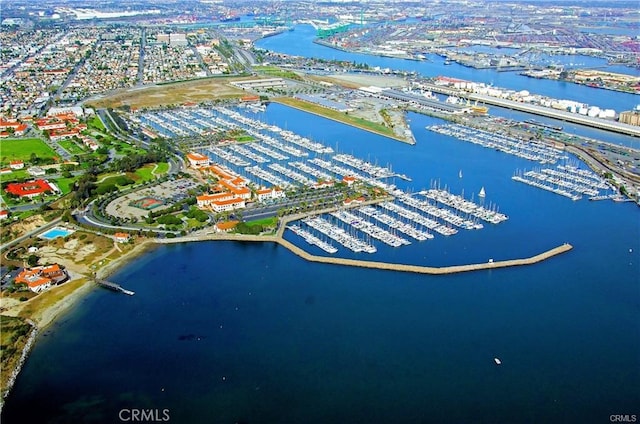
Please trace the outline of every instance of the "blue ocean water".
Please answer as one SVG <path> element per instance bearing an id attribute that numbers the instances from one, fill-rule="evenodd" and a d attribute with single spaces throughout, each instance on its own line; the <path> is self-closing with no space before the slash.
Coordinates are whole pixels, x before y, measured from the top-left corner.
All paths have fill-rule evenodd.
<path id="1" fill-rule="evenodd" d="M 132 297 L 97 289 L 40 337 L 3 410 L 2 422 L 118 422 L 122 409 L 168 410 L 171 423 L 205 423 L 472 422 L 476 423 L 607 422 L 611 414 L 637 414 L 640 401 L 640 354 L 639 321 L 640 231 L 637 206 L 627 203 L 574 201 L 511 181 L 513 170 L 531 163 L 423 129 L 435 119 L 413 114 L 409 116 L 418 142 L 413 147 L 282 106 L 271 104 L 264 116 L 267 121 L 337 146 L 340 150 L 393 166 L 414 178 L 408 185 L 418 190 L 436 180 L 457 192 L 473 193 L 485 185 L 488 199 L 510 216 L 508 222 L 396 249 L 381 248 L 377 254 L 358 258 L 433 265 L 445 265 L 529 256 L 567 241 L 574 245 L 573 251 L 533 266 L 442 276 L 431 276 L 309 263 L 271 243 L 202 242 L 158 247 L 109 278 L 136 292 Z M 494 356 L 503 361 L 496 367 Z"/>
<path id="2" fill-rule="evenodd" d="M 502 224 L 394 249 L 381 246 L 375 255 L 350 255 L 356 258 L 428 265 L 447 265 L 530 256 L 568 241 L 574 250 L 533 266 L 442 276 L 430 276 L 308 263 L 275 244 L 208 242 L 162 246 L 141 257 L 109 278 L 136 292 L 132 297 L 97 289 L 41 335 L 2 412 L 2 423 L 29 422 L 119 422 L 122 409 L 168 410 L 171 423 L 248 423 L 439 422 L 476 423 L 607 422 L 612 414 L 640 414 L 640 224 L 637 206 L 627 203 L 576 201 L 511 181 L 514 170 L 533 167 L 533 163 L 425 130 L 436 119 L 414 114 L 408 116 L 418 144 L 411 146 L 272 103 L 263 116 L 265 120 L 368 160 L 393 164 L 393 169 L 413 177 L 411 183 L 399 180 L 395 184 L 417 191 L 436 183 L 468 198 L 484 185 L 489 201 L 511 218 Z M 496 367 L 493 357 L 500 357 L 503 365 Z"/>

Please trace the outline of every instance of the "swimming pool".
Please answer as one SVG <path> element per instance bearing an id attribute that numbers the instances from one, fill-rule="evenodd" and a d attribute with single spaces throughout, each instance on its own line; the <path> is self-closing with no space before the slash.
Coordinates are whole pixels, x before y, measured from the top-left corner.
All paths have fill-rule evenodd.
<path id="1" fill-rule="evenodd" d="M 75 231 L 73 230 L 72 230 L 60 227 L 55 227 L 39 235 L 40 239 L 41 238 L 49 240 L 52 240 L 59 237 L 65 237 L 73 233 Z"/>

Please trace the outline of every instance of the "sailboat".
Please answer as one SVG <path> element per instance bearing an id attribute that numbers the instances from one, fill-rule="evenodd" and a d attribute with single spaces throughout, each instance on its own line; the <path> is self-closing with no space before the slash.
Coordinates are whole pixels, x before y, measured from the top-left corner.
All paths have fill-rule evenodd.
<path id="1" fill-rule="evenodd" d="M 459 178 L 462 178 L 463 177 L 462 170 L 460 170 L 459 173 Z"/>
<path id="2" fill-rule="evenodd" d="M 485 191 L 484 186 L 483 186 L 480 191 L 478 195 L 480 197 L 484 198 L 486 195 Z"/>

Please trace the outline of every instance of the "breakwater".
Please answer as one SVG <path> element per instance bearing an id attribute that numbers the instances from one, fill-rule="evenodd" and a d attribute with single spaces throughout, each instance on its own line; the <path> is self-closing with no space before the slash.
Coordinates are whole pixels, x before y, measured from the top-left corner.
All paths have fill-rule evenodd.
<path id="1" fill-rule="evenodd" d="M 271 242 L 279 244 L 305 260 L 313 262 L 376 269 L 425 274 L 442 275 L 483 270 L 535 264 L 563 253 L 567 252 L 573 248 L 572 244 L 566 243 L 533 256 L 525 258 L 502 260 L 495 261 L 489 258 L 487 262 L 481 263 L 436 267 L 361 260 L 342 258 L 319 256 L 311 254 L 292 243 L 284 239 L 283 234 L 288 223 L 309 216 L 305 214 L 296 214 L 281 219 L 278 229 L 274 235 L 264 235 L 258 236 L 250 235 L 219 233 L 209 233 L 170 239 L 158 239 L 157 242 L 165 244 L 174 243 L 200 241 L 212 241 L 217 240 L 224 241 Z M 335 209 L 326 209 L 324 213 Z M 377 201 L 371 201 L 366 203 L 377 203 Z"/>
<path id="2" fill-rule="evenodd" d="M 572 249 L 572 245 L 565 243 L 557 247 L 528 258 L 494 261 L 490 259 L 485 263 L 481 263 L 440 267 L 436 267 L 369 261 L 341 258 L 318 256 L 310 254 L 292 243 L 279 237 L 277 242 L 291 251 L 295 254 L 309 261 L 314 262 L 359 267 L 386 270 L 437 275 L 501 268 L 534 264 L 568 251 Z"/>

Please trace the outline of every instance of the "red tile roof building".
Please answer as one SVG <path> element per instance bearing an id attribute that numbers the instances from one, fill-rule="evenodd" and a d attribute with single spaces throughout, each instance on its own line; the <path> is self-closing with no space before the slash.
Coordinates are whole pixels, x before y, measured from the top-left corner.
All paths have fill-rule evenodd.
<path id="1" fill-rule="evenodd" d="M 10 120 L 6 120 L 0 119 L 0 137 L 3 138 L 11 136 L 22 136 L 27 129 L 27 124 L 21 123 L 14 119 Z M 13 131 L 9 131 L 10 128 Z"/>
<path id="2" fill-rule="evenodd" d="M 192 152 L 187 154 L 187 158 L 192 167 L 197 168 L 204 167 L 209 165 L 209 159 L 210 158 L 205 155 L 198 153 L 197 153 Z"/>
<path id="3" fill-rule="evenodd" d="M 50 192 L 57 192 L 56 188 L 47 181 L 42 179 L 32 181 L 23 183 L 9 183 L 6 188 L 5 191 L 20 197 L 27 197 L 31 198 L 36 196 Z"/>
<path id="4" fill-rule="evenodd" d="M 129 241 L 130 239 L 130 235 L 126 233 L 119 232 L 114 234 L 114 240 L 119 243 L 125 243 Z"/>
<path id="5" fill-rule="evenodd" d="M 29 269 L 24 269 L 15 279 L 15 283 L 23 283 L 27 285 L 29 289 L 35 292 L 40 292 L 49 288 L 53 285 L 63 283 L 68 277 L 66 271 L 60 268 L 59 264 L 53 264 L 53 265 L 37 267 Z"/>
<path id="6" fill-rule="evenodd" d="M 25 168 L 24 167 L 24 162 L 19 160 L 13 160 L 15 161 L 11 161 L 9 166 L 10 166 L 11 169 L 15 169 L 16 170 Z"/>

